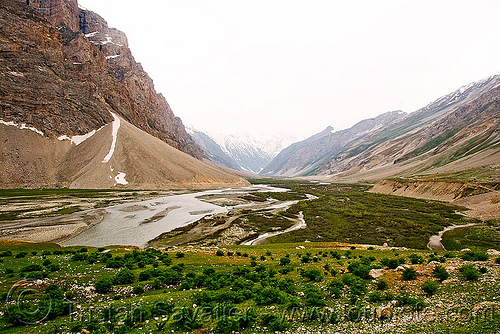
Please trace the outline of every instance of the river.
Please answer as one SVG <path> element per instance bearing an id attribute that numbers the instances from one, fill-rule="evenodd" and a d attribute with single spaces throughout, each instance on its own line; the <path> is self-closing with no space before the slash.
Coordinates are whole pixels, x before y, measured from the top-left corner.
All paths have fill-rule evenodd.
<path id="1" fill-rule="evenodd" d="M 105 208 L 105 213 L 102 221 L 63 243 L 68 246 L 84 246 L 101 247 L 113 245 L 127 245 L 144 247 L 147 242 L 166 232 L 192 223 L 206 216 L 227 212 L 227 208 L 206 202 L 197 198 L 205 195 L 222 194 L 243 194 L 251 192 L 281 192 L 288 191 L 288 189 L 272 187 L 264 185 L 256 185 L 250 187 L 221 189 L 178 195 L 168 196 L 145 201 L 117 205 Z"/>

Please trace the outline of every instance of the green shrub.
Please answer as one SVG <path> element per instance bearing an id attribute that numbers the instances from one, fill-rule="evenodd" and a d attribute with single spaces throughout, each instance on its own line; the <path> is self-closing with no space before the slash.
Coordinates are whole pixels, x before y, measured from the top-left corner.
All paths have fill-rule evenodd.
<path id="1" fill-rule="evenodd" d="M 17 259 L 21 258 L 25 258 L 27 254 L 27 252 L 21 252 L 15 255 L 16 260 Z"/>
<path id="2" fill-rule="evenodd" d="M 347 268 L 350 272 L 359 277 L 363 279 L 368 279 L 371 268 L 370 266 L 359 262 L 352 262 Z"/>
<path id="3" fill-rule="evenodd" d="M 289 257 L 283 257 L 280 259 L 280 263 L 278 263 L 282 266 L 285 266 L 291 263 L 291 261 Z"/>
<path id="4" fill-rule="evenodd" d="M 193 308 L 189 307 L 184 307 L 173 316 L 174 321 L 173 326 L 181 330 L 185 330 L 192 331 L 203 327 L 196 317 L 196 312 Z"/>
<path id="5" fill-rule="evenodd" d="M 329 287 L 330 292 L 332 293 L 335 298 L 339 298 L 345 286 L 345 285 L 341 279 L 337 278 L 335 278 L 330 282 Z"/>
<path id="6" fill-rule="evenodd" d="M 113 282 L 116 284 L 130 284 L 134 283 L 135 279 L 135 276 L 133 272 L 127 268 L 125 268 L 116 273 L 113 277 Z"/>
<path id="7" fill-rule="evenodd" d="M 352 274 L 346 274 L 342 276 L 342 282 L 350 288 L 350 290 L 351 294 L 357 296 L 361 295 L 365 293 L 367 289 L 365 280 L 362 279 Z"/>
<path id="8" fill-rule="evenodd" d="M 237 318 L 224 315 L 218 319 L 216 323 L 215 332 L 218 333 L 227 334 L 240 331 L 240 324 Z"/>
<path id="9" fill-rule="evenodd" d="M 407 305 L 413 307 L 414 310 L 418 311 L 422 310 L 427 306 L 423 298 L 421 297 L 410 297 L 409 295 L 405 294 L 400 294 L 399 296 L 395 297 L 398 306 L 405 306 Z"/>
<path id="10" fill-rule="evenodd" d="M 402 276 L 404 280 L 412 280 L 416 278 L 418 274 L 416 270 L 412 267 L 407 267 L 409 268 L 405 268 L 402 272 Z"/>
<path id="11" fill-rule="evenodd" d="M 144 292 L 144 288 L 141 286 L 134 286 L 133 289 L 133 293 L 138 295 L 139 294 L 145 293 Z"/>
<path id="12" fill-rule="evenodd" d="M 285 320 L 278 316 L 273 314 L 264 314 L 262 318 L 262 325 L 268 328 L 271 332 L 287 330 L 288 324 Z"/>
<path id="13" fill-rule="evenodd" d="M 465 265 L 460 268 L 459 269 L 459 270 L 464 278 L 467 280 L 477 280 L 480 276 L 480 274 L 478 270 L 474 266 L 470 265 Z"/>
<path id="14" fill-rule="evenodd" d="M 4 251 L 0 253 L 0 257 L 8 257 L 12 256 L 12 252 L 9 250 L 5 251 Z"/>
<path id="15" fill-rule="evenodd" d="M 385 280 L 381 279 L 378 279 L 376 283 L 376 286 L 377 290 L 386 290 L 388 286 L 388 284 Z"/>
<path id="16" fill-rule="evenodd" d="M 116 257 L 110 258 L 106 261 L 106 267 L 111 268 L 121 268 L 125 266 L 125 262 L 124 258 L 117 256 Z"/>
<path id="17" fill-rule="evenodd" d="M 283 278 L 278 281 L 277 284 L 278 289 L 288 294 L 292 295 L 296 294 L 296 285 L 294 281 L 292 279 L 288 278 Z"/>
<path id="18" fill-rule="evenodd" d="M 185 254 L 181 252 L 177 252 L 175 256 L 178 258 L 182 258 L 186 255 Z"/>
<path id="19" fill-rule="evenodd" d="M 487 261 L 489 257 L 488 256 L 486 253 L 482 253 L 470 251 L 466 251 L 468 252 L 464 252 L 461 256 L 462 259 L 466 261 Z"/>
<path id="20" fill-rule="evenodd" d="M 310 285 L 304 290 L 305 302 L 306 306 L 317 307 L 322 307 L 326 305 L 325 298 L 323 291 L 317 287 Z"/>
<path id="21" fill-rule="evenodd" d="M 88 256 L 86 255 L 88 254 L 78 253 L 77 253 L 72 256 L 71 261 L 86 261 Z"/>
<path id="22" fill-rule="evenodd" d="M 171 285 L 176 284 L 180 282 L 182 278 L 182 273 L 177 270 L 176 269 L 175 271 L 173 267 L 172 268 L 168 268 L 160 272 L 158 277 L 162 283 L 162 284 L 166 284 Z"/>
<path id="23" fill-rule="evenodd" d="M 111 279 L 107 278 L 102 278 L 97 281 L 96 281 L 94 285 L 96 292 L 104 294 L 109 292 L 113 286 L 113 283 Z"/>
<path id="24" fill-rule="evenodd" d="M 301 272 L 301 276 L 309 280 L 310 281 L 321 281 L 322 279 L 322 272 L 316 269 L 310 269 Z"/>
<path id="25" fill-rule="evenodd" d="M 409 257 L 411 264 L 422 264 L 424 262 L 424 258 L 419 255 L 412 253 Z"/>
<path id="26" fill-rule="evenodd" d="M 221 250 L 217 250 L 216 255 L 217 256 L 223 256 L 224 254 L 225 253 Z"/>
<path id="27" fill-rule="evenodd" d="M 54 284 L 49 284 L 45 289 L 45 294 L 49 297 L 53 299 L 61 300 L 64 299 L 64 292 L 60 290 L 58 285 Z"/>
<path id="28" fill-rule="evenodd" d="M 449 274 L 445 268 L 439 265 L 433 268 L 433 276 L 437 278 L 441 281 L 443 281 L 449 278 L 450 275 Z"/>
<path id="29" fill-rule="evenodd" d="M 382 293 L 379 291 L 375 291 L 369 294 L 368 295 L 368 300 L 373 303 L 374 303 L 378 302 L 382 300 Z"/>
<path id="30" fill-rule="evenodd" d="M 41 265 L 37 264 L 31 264 L 24 267 L 22 267 L 20 271 L 23 272 L 30 272 L 39 271 L 43 270 L 43 267 Z"/>
<path id="31" fill-rule="evenodd" d="M 278 270 L 278 272 L 283 275 L 289 274 L 288 273 L 293 271 L 293 268 L 289 266 L 287 266 Z"/>
<path id="32" fill-rule="evenodd" d="M 255 297 L 255 300 L 258 305 L 266 305 L 279 304 L 283 304 L 286 298 L 285 294 L 277 288 L 273 287 L 265 287 L 258 292 Z"/>
<path id="33" fill-rule="evenodd" d="M 380 260 L 380 263 L 385 267 L 389 269 L 396 269 L 401 263 L 402 262 L 398 259 L 394 259 L 384 258 Z"/>
<path id="34" fill-rule="evenodd" d="M 170 315 L 174 312 L 175 306 L 173 303 L 166 301 L 158 301 L 152 306 L 151 311 L 151 313 L 153 317 L 158 317 Z"/>
<path id="35" fill-rule="evenodd" d="M 437 282 L 429 280 L 426 280 L 422 286 L 422 290 L 428 295 L 433 295 L 437 292 L 439 285 Z"/>

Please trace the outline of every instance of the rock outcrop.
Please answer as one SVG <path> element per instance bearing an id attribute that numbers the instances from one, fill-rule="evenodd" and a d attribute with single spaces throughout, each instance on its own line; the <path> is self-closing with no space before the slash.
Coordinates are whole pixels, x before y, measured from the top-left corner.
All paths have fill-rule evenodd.
<path id="1" fill-rule="evenodd" d="M 26 4 L 34 8 L 41 14 L 48 19 L 51 23 L 57 27 L 64 25 L 68 27 L 74 31 L 78 31 L 79 27 L 79 9 L 77 0 L 26 0 Z"/>

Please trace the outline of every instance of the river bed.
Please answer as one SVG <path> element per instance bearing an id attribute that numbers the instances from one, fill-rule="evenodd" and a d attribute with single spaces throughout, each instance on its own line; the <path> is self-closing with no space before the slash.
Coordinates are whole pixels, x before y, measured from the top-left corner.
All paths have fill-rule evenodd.
<path id="1" fill-rule="evenodd" d="M 63 243 L 68 246 L 82 246 L 101 247 L 113 245 L 127 245 L 144 247 L 147 242 L 166 232 L 192 223 L 206 216 L 227 212 L 228 208 L 206 202 L 198 198 L 205 195 L 224 194 L 243 194 L 251 192 L 284 192 L 288 189 L 259 185 L 249 187 L 221 189 L 178 195 L 168 196 L 145 201 L 117 205 L 105 208 L 105 213 L 102 221 Z"/>

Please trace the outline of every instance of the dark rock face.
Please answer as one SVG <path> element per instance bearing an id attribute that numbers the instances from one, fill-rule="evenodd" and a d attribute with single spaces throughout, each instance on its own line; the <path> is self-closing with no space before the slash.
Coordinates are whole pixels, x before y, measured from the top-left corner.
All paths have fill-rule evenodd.
<path id="1" fill-rule="evenodd" d="M 17 123 L 25 123 L 42 131 L 49 137 L 80 135 L 100 127 L 112 121 L 110 111 L 115 112 L 140 129 L 197 158 L 203 158 L 204 154 L 187 133 L 180 119 L 176 118 L 167 102 L 161 94 L 157 94 L 152 80 L 132 56 L 124 33 L 116 29 L 109 28 L 105 20 L 95 13 L 79 9 L 76 0 L 28 0 L 29 8 L 23 0 L 4 0 L 0 5 L 1 23 L 0 31 L 0 119 Z M 46 17 L 50 22 L 42 18 L 37 12 Z"/>
<path id="2" fill-rule="evenodd" d="M 86 35 L 89 41 L 98 48 L 106 56 L 108 73 L 124 86 L 133 103 L 120 111 L 120 115 L 136 126 L 175 147 L 198 158 L 203 158 L 204 154 L 187 133 L 180 118 L 175 117 L 169 105 L 163 95 L 156 93 L 152 79 L 148 75 L 143 69 L 141 65 L 135 61 L 128 46 L 128 42 L 125 34 L 117 29 L 109 28 L 105 20 L 96 13 L 80 9 L 80 28 Z M 120 101 L 108 101 L 113 107 L 120 108 Z"/>
<path id="3" fill-rule="evenodd" d="M 53 24 L 58 27 L 64 25 L 65 25 L 74 31 L 78 31 L 79 23 L 78 12 L 79 12 L 77 0 L 26 0 L 26 3 L 30 6 L 34 8 L 41 14 L 48 19 Z"/>

